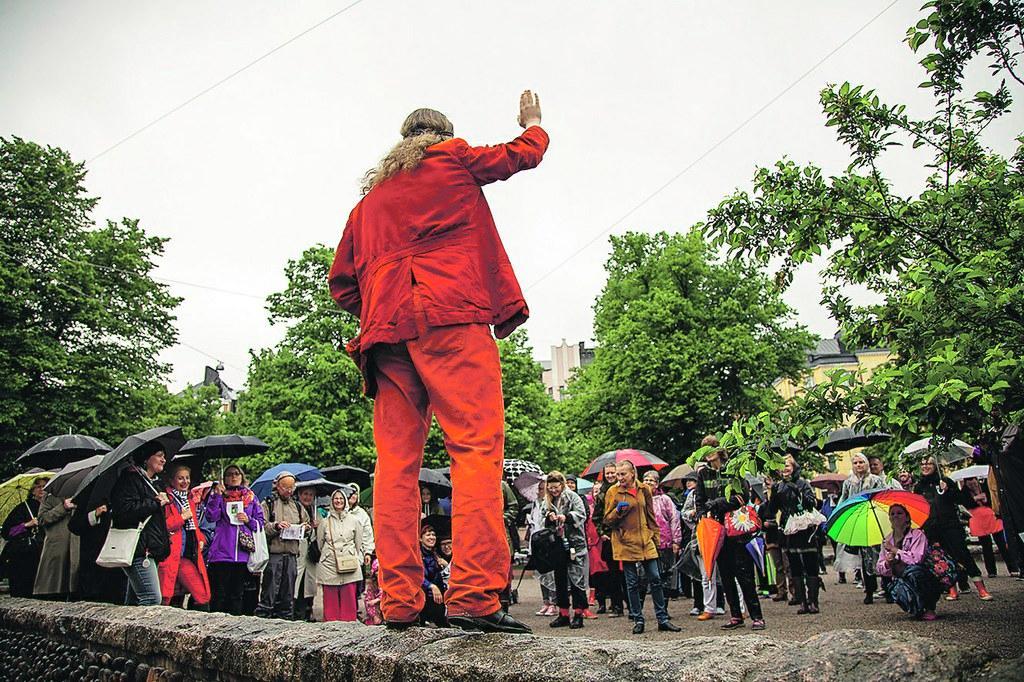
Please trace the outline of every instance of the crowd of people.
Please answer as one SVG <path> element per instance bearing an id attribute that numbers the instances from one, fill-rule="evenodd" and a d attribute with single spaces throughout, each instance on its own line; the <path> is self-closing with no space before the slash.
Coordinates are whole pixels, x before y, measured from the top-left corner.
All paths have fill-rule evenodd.
<path id="1" fill-rule="evenodd" d="M 828 539 L 822 526 L 828 513 L 862 492 L 883 489 L 912 491 L 928 501 L 928 518 L 921 528 L 913 527 L 907 507 L 896 504 L 887 511 L 892 532 L 876 546 L 832 546 L 838 584 L 853 582 L 863 591 L 866 606 L 881 598 L 924 620 L 934 620 L 939 599 L 955 600 L 973 588 L 981 600 L 993 600 L 968 545 L 961 509 L 968 511 L 970 534 L 979 539 L 988 576 L 996 575 L 995 544 L 1009 572 L 1019 574 L 1020 536 L 1006 534 L 996 510 L 1000 501 L 984 480 L 969 478 L 959 483 L 944 475 L 934 457 L 922 460 L 918 471 L 886 476 L 880 459 L 854 454 L 851 473 L 836 492 L 819 495 L 790 455 L 777 478 L 731 490 L 723 471 L 728 455 L 710 435 L 702 443 L 714 448 L 678 488 L 662 486 L 657 470 L 639 471 L 629 460 L 607 465 L 585 495 L 577 490 L 578 478 L 554 470 L 542 476 L 525 524 L 527 546 L 543 547 L 550 570 L 538 571 L 543 603 L 536 615 L 551 617 L 550 628 L 582 628 L 587 619 L 628 616 L 634 635 L 645 632 L 644 602 L 650 593 L 659 631 L 679 632 L 669 613 L 669 600 L 693 599 L 689 615 L 701 622 L 723 617 L 722 629 L 766 628 L 762 598 L 794 605 L 798 614 L 819 614 Z M 342 485 L 325 498 L 286 471 L 276 475 L 270 497 L 259 501 L 238 464 L 225 467 L 221 481 L 193 487 L 190 466 L 168 461 L 158 442 L 137 452 L 113 484 L 108 498 L 90 510 L 44 491 L 45 477 L 35 480 L 27 499 L 9 514 L 2 527 L 11 595 L 54 599 L 80 599 L 142 605 L 166 605 L 282 619 L 382 622 L 372 516 L 360 506 L 358 485 Z M 424 603 L 419 623 L 447 626 L 445 599 L 452 568 L 451 499 L 436 499 L 430 486 L 422 485 L 419 537 Z M 131 565 L 122 570 L 96 564 L 109 527 L 140 530 Z M 516 521 L 522 500 L 505 481 L 501 482 L 509 556 L 520 543 Z M 704 560 L 696 529 L 702 518 L 713 518 L 728 531 L 710 562 Z M 506 610 L 515 599 L 510 571 L 500 602 Z"/>

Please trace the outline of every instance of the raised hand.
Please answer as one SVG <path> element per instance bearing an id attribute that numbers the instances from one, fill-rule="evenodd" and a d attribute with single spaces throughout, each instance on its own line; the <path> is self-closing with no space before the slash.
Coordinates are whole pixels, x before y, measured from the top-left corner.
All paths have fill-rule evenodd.
<path id="1" fill-rule="evenodd" d="M 527 90 L 522 93 L 520 100 L 520 112 L 517 121 L 520 126 L 524 129 L 541 123 L 541 109 L 539 95 Z"/>

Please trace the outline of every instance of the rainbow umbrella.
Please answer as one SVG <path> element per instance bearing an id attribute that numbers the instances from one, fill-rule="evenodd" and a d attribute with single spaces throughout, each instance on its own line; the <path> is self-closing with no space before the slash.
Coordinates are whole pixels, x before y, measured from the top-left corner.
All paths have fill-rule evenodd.
<path id="1" fill-rule="evenodd" d="M 709 517 L 703 517 L 698 523 L 696 530 L 698 548 L 704 564 L 705 574 L 709 577 L 713 575 L 715 561 L 725 539 L 725 528 L 721 523 Z"/>
<path id="2" fill-rule="evenodd" d="M 912 527 L 919 528 L 928 518 L 930 509 L 928 501 L 921 495 L 899 490 L 880 489 L 862 492 L 837 506 L 826 523 L 826 530 L 828 537 L 837 542 L 852 547 L 864 547 L 880 545 L 885 537 L 892 532 L 888 516 L 889 508 L 894 505 L 902 505 L 909 513 Z"/>

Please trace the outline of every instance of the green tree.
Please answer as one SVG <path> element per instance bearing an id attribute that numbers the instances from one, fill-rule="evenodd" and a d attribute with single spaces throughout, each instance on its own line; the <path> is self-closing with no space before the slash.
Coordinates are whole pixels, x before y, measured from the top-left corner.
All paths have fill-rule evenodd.
<path id="1" fill-rule="evenodd" d="M 866 428 L 888 430 L 904 441 L 932 432 L 941 439 L 964 436 L 970 440 L 1024 417 L 1024 293 L 1020 255 L 1024 249 L 1024 137 L 1017 136 L 1017 152 L 1008 160 L 985 146 L 983 135 L 993 122 L 1010 111 L 1011 97 L 1004 79 L 990 92 L 964 93 L 964 71 L 979 54 L 990 57 L 994 74 L 1020 80 L 1016 72 L 1023 10 L 1018 2 L 942 2 L 926 3 L 926 16 L 908 31 L 906 40 L 914 52 L 930 42 L 933 48 L 921 61 L 935 105 L 929 117 L 912 118 L 904 105 L 886 103 L 874 91 L 848 83 L 823 89 L 820 97 L 827 123 L 849 151 L 851 163 L 843 174 L 827 178 L 818 167 L 783 161 L 755 173 L 753 192 L 738 191 L 712 211 L 705 230 L 716 244 L 729 246 L 734 254 L 759 264 L 778 258 L 785 262 L 778 281 L 787 286 L 793 269 L 829 249 L 823 300 L 839 323 L 849 345 L 890 348 L 898 358 L 867 377 L 840 370 L 785 409 L 734 423 L 724 440 L 735 453 L 734 469 L 775 464 L 764 448 L 775 439 L 787 436 L 806 444 L 822 438 L 827 430 L 848 420 Z M 921 151 L 927 153 L 924 182 L 911 193 L 897 192 L 881 168 L 919 163 Z M 854 306 L 843 290 L 857 284 L 877 294 L 878 304 Z"/>
<path id="2" fill-rule="evenodd" d="M 84 164 L 74 162 L 66 151 L 14 138 L 0 138 L 0 467 L 9 468 L 14 455 L 42 438 L 69 430 L 93 435 L 115 443 L 136 429 L 149 392 L 166 376 L 167 367 L 158 361 L 158 354 L 176 341 L 173 310 L 180 301 L 152 277 L 156 258 L 162 255 L 165 239 L 147 235 L 135 219 L 125 219 L 96 227 L 91 218 L 97 199 L 86 194 Z"/>
<path id="3" fill-rule="evenodd" d="M 344 463 L 371 469 L 376 458 L 372 437 L 372 403 L 361 394 L 362 382 L 357 368 L 344 351 L 344 341 L 357 333 L 357 320 L 349 313 L 339 310 L 330 297 L 325 284 L 334 253 L 327 247 L 320 245 L 307 249 L 298 260 L 288 260 L 285 270 L 287 289 L 269 296 L 267 307 L 271 325 L 286 325 L 285 338 L 273 348 L 263 349 L 252 354 L 246 390 L 239 396 L 236 414 L 229 418 L 227 428 L 261 438 L 271 446 L 268 452 L 245 459 L 242 463 L 254 475 L 274 464 L 291 461 L 321 466 Z"/>
<path id="4" fill-rule="evenodd" d="M 806 349 L 813 345 L 813 336 L 790 320 L 792 312 L 760 270 L 737 261 L 718 261 L 697 230 L 686 234 L 656 234 L 630 233 L 612 238 L 612 253 L 606 265 L 608 280 L 594 307 L 596 348 L 594 362 L 577 373 L 569 385 L 570 398 L 562 408 L 573 452 L 585 451 L 588 459 L 610 448 L 641 447 L 671 462 L 693 451 L 705 434 L 719 430 L 736 416 L 755 414 L 778 403 L 772 384 L 780 376 L 796 377 L 803 369 Z"/>

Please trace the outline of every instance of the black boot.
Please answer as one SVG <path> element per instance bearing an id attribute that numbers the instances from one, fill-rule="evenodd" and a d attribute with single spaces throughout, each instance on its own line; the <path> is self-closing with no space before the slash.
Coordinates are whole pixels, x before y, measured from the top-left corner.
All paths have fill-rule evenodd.
<path id="1" fill-rule="evenodd" d="M 571 624 L 570 618 L 566 615 L 559 615 L 548 624 L 552 628 L 558 628 L 570 626 Z"/>
<path id="2" fill-rule="evenodd" d="M 815 614 L 819 613 L 818 601 L 819 595 L 819 591 L 822 581 L 819 576 L 811 576 L 806 579 L 807 589 L 807 600 L 806 613 Z"/>
<path id="3" fill-rule="evenodd" d="M 863 603 L 867 605 L 873 604 L 874 598 L 874 594 L 877 588 L 877 577 L 873 575 L 864 575 L 864 584 L 866 592 Z"/>
<path id="4" fill-rule="evenodd" d="M 797 614 L 804 614 L 808 613 L 808 606 L 806 588 L 806 579 L 802 576 L 797 577 L 795 576 L 790 578 L 793 589 L 793 598 L 799 606 Z"/>

